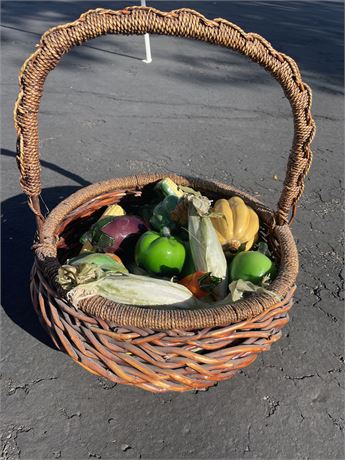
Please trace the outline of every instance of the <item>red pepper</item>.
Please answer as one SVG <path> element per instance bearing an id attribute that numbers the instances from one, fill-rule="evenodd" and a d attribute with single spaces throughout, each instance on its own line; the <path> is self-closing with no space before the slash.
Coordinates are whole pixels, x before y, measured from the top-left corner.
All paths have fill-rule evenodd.
<path id="1" fill-rule="evenodd" d="M 199 272 L 201 271 L 190 274 L 179 281 L 179 284 L 181 284 L 188 288 L 194 295 L 195 297 L 199 298 L 203 298 L 209 295 L 212 290 L 222 281 L 221 278 L 215 277 L 211 275 L 211 272 Z"/>

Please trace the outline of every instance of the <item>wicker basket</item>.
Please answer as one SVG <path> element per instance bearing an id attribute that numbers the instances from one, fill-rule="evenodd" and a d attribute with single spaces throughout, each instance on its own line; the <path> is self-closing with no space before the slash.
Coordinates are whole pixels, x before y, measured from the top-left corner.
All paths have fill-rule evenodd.
<path id="1" fill-rule="evenodd" d="M 274 50 L 270 44 L 258 35 L 245 32 L 235 25 L 223 19 L 209 20 L 197 12 L 187 9 L 166 12 L 144 7 L 132 7 L 119 11 L 99 9 L 86 12 L 75 22 L 53 28 L 44 34 L 36 50 L 23 65 L 20 75 L 20 90 L 15 109 L 15 123 L 17 134 L 17 157 L 23 191 L 28 195 L 29 205 L 36 217 L 37 237 L 34 245 L 35 261 L 32 273 L 31 290 L 32 300 L 40 320 L 49 333 L 56 346 L 70 355 L 73 360 L 92 373 L 118 383 L 133 385 L 154 392 L 179 391 L 206 389 L 219 381 L 231 378 L 236 372 L 252 363 L 260 352 L 269 350 L 270 346 L 281 337 L 281 329 L 288 321 L 298 270 L 298 254 L 289 225 L 295 213 L 296 203 L 303 191 L 303 183 L 311 162 L 310 146 L 315 129 L 310 110 L 311 102 L 311 90 L 302 81 L 297 65 L 291 58 Z M 61 57 L 76 45 L 107 33 L 120 34 L 159 34 L 193 38 L 236 50 L 261 65 L 278 80 L 291 104 L 294 121 L 294 138 L 283 189 L 276 211 L 272 211 L 247 194 L 221 183 L 171 175 L 178 184 L 190 185 L 212 198 L 239 195 L 256 210 L 265 229 L 270 246 L 280 260 L 279 274 L 270 287 L 283 300 L 278 303 L 268 294 L 257 294 L 231 305 L 194 310 L 152 309 L 116 304 L 99 297 L 84 300 L 77 309 L 66 300 L 65 293 L 54 281 L 62 256 L 77 246 L 76 234 L 89 226 L 106 205 L 135 197 L 140 200 L 141 195 L 163 175 L 142 175 L 109 180 L 83 188 L 62 202 L 45 219 L 41 213 L 39 196 L 41 192 L 38 123 L 39 106 L 46 76 L 58 63 Z"/>

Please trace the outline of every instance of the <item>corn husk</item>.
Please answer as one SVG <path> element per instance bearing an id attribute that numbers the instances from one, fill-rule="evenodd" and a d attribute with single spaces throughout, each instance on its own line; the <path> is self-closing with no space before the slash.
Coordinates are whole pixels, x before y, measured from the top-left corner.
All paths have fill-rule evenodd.
<path id="1" fill-rule="evenodd" d="M 274 292 L 267 289 L 266 284 L 261 285 L 256 285 L 249 281 L 239 279 L 230 283 L 229 288 L 230 294 L 223 300 L 228 300 L 231 302 L 235 302 L 243 298 L 247 294 L 254 293 L 265 293 L 270 295 L 278 302 L 282 300 L 280 296 Z"/>
<path id="2" fill-rule="evenodd" d="M 56 282 L 60 284 L 67 292 L 72 289 L 76 286 L 80 284 L 81 285 L 93 282 L 103 277 L 105 272 L 102 268 L 93 264 L 68 265 L 67 264 L 60 267 L 56 278 Z"/>
<path id="3" fill-rule="evenodd" d="M 229 304 L 230 303 L 234 303 L 255 293 L 260 294 L 265 294 L 269 295 L 277 302 L 283 301 L 283 298 L 273 291 L 268 289 L 269 285 L 269 279 L 262 280 L 261 285 L 256 285 L 249 281 L 238 279 L 240 280 L 232 281 L 229 285 L 229 293 L 224 299 L 209 303 L 209 306 L 213 307 L 217 307 Z M 206 299 L 200 299 L 204 302 Z"/>
<path id="4" fill-rule="evenodd" d="M 141 306 L 149 306 L 153 307 L 170 306 L 176 308 L 195 308 L 199 306 L 199 302 L 187 288 L 179 284 L 169 281 L 161 280 L 139 275 L 108 272 L 96 280 L 83 284 L 78 285 L 68 292 L 67 297 L 75 306 L 82 300 L 94 296 L 101 296 L 117 303 Z"/>
<path id="5" fill-rule="evenodd" d="M 227 262 L 223 250 L 209 216 L 210 202 L 206 197 L 191 195 L 187 195 L 188 207 L 188 229 L 190 245 L 193 259 L 195 265 L 196 271 L 210 272 L 214 276 L 222 279 L 221 283 L 215 288 L 214 293 L 217 300 L 223 299 L 227 293 Z"/>
<path id="6" fill-rule="evenodd" d="M 85 253 L 83 254 L 68 260 L 67 263 L 59 268 L 56 280 L 64 289 L 68 291 L 78 285 L 92 282 L 102 278 L 106 272 L 127 273 L 128 271 L 124 265 L 115 260 L 110 256 L 106 254 L 90 253 Z"/>

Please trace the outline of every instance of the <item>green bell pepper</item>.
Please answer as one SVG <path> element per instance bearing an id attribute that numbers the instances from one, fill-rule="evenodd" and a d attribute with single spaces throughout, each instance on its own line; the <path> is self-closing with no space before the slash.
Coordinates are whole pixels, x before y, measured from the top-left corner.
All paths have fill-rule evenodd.
<path id="1" fill-rule="evenodd" d="M 239 252 L 233 259 L 230 266 L 230 276 L 232 281 L 242 279 L 240 280 L 249 281 L 256 285 L 260 284 L 264 276 L 270 275 L 271 281 L 275 276 L 277 271 L 276 266 L 269 258 L 260 252 L 256 251 Z"/>
<path id="2" fill-rule="evenodd" d="M 180 273 L 183 267 L 186 253 L 184 245 L 177 239 L 171 236 L 162 236 L 158 233 L 153 231 L 147 231 L 141 236 L 136 245 L 135 252 L 135 261 L 138 266 L 153 274 L 168 276 L 176 275 Z"/>

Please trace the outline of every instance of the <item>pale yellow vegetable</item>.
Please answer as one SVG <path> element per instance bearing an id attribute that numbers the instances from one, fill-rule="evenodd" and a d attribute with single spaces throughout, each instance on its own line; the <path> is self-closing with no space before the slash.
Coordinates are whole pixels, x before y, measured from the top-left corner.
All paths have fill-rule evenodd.
<path id="1" fill-rule="evenodd" d="M 185 286 L 169 281 L 138 275 L 111 272 L 107 272 L 94 281 L 84 283 L 76 286 L 68 292 L 68 299 L 76 305 L 82 300 L 94 296 L 101 296 L 107 299 L 118 303 L 141 306 L 159 307 L 166 306 L 172 306 L 176 308 L 196 308 L 202 305 Z"/>
<path id="2" fill-rule="evenodd" d="M 211 219 L 219 240 L 224 250 L 229 249 L 232 253 L 240 249 L 247 251 L 252 247 L 257 238 L 259 229 L 259 218 L 255 211 L 243 201 L 240 197 L 234 196 L 228 200 L 224 199 L 220 199 L 215 202 L 213 210 L 214 215 Z"/>
<path id="3" fill-rule="evenodd" d="M 107 217 L 113 217 L 122 216 L 126 214 L 125 210 L 119 205 L 115 204 L 116 205 L 111 205 L 107 207 L 107 208 L 99 219 L 99 221 L 104 218 Z"/>

